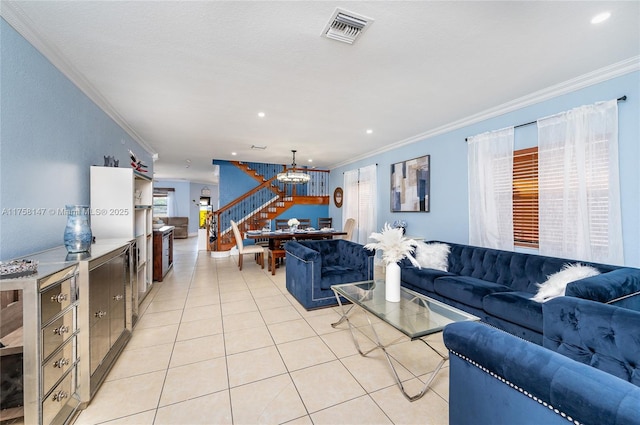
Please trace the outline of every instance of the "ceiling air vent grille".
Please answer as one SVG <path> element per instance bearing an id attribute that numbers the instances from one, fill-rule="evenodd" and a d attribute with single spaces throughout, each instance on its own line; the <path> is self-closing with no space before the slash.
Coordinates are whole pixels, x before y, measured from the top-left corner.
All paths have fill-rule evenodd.
<path id="1" fill-rule="evenodd" d="M 323 31 L 322 36 L 328 38 L 349 44 L 353 44 L 358 37 L 373 23 L 373 19 L 369 18 L 338 8 L 337 7 Z"/>

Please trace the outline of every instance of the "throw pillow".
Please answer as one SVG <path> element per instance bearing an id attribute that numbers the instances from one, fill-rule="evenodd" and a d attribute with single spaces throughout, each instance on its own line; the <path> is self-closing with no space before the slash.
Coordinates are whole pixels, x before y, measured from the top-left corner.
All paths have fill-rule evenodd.
<path id="1" fill-rule="evenodd" d="M 428 244 L 423 242 L 418 242 L 415 251 L 414 256 L 421 268 L 428 268 L 445 271 L 448 271 L 448 256 L 450 252 L 450 246 L 443 243 L 432 243 Z"/>
<path id="2" fill-rule="evenodd" d="M 572 264 L 565 264 L 561 270 L 553 274 L 549 275 L 547 281 L 541 284 L 538 284 L 539 289 L 537 293 L 532 299 L 538 302 L 545 302 L 556 297 L 565 295 L 566 285 L 571 282 L 600 274 L 598 270 L 591 266 L 585 265 L 578 263 Z"/>

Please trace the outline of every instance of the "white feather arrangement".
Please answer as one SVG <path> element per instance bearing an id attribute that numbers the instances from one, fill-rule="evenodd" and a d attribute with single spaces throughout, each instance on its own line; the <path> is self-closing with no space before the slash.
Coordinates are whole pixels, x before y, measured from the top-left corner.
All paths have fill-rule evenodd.
<path id="1" fill-rule="evenodd" d="M 373 232 L 369 237 L 377 241 L 365 245 L 365 248 L 372 251 L 378 250 L 382 250 L 382 258 L 386 264 L 396 263 L 407 257 L 417 268 L 418 264 L 412 254 L 418 244 L 415 240 L 404 237 L 402 229 L 392 227 L 386 222 L 380 233 Z"/>

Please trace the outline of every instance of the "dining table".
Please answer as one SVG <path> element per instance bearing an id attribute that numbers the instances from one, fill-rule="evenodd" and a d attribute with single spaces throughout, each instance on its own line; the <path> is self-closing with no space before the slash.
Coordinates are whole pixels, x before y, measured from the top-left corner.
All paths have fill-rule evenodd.
<path id="1" fill-rule="evenodd" d="M 295 231 L 284 229 L 274 231 L 252 230 L 245 231 L 245 237 L 249 239 L 258 240 L 256 239 L 268 240 L 269 249 L 274 250 L 281 249 L 282 243 L 291 240 L 329 239 L 339 236 L 347 235 L 347 233 L 342 231 L 337 231 L 333 229 L 325 230 L 315 230 L 299 229 Z"/>

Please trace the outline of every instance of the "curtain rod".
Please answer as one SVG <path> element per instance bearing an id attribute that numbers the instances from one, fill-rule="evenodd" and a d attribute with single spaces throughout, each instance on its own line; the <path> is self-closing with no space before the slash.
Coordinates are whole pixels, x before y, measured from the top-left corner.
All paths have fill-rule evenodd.
<path id="1" fill-rule="evenodd" d="M 535 124 L 537 123 L 537 119 L 536 121 L 529 122 L 527 123 L 521 124 L 514 126 L 514 129 L 530 125 Z M 617 99 L 617 102 L 627 101 L 627 96 L 625 95 Z M 465 138 L 465 142 L 468 142 L 468 138 Z"/>

